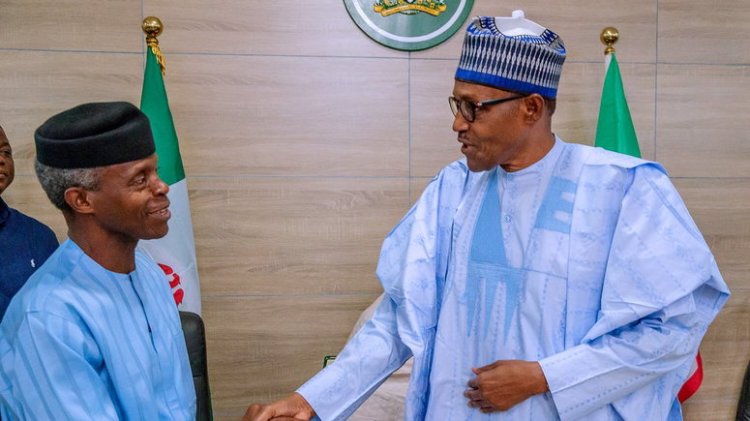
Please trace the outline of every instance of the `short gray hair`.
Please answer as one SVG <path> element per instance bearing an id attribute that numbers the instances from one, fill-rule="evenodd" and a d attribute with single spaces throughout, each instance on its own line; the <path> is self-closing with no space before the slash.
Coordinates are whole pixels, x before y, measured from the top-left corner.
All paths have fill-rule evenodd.
<path id="1" fill-rule="evenodd" d="M 42 187 L 50 201 L 59 209 L 65 211 L 73 211 L 65 201 L 64 193 L 67 189 L 73 187 L 80 187 L 89 190 L 98 190 L 102 171 L 102 167 L 75 169 L 64 169 L 52 167 L 42 164 L 38 161 L 35 161 L 35 169 L 37 177 Z"/>

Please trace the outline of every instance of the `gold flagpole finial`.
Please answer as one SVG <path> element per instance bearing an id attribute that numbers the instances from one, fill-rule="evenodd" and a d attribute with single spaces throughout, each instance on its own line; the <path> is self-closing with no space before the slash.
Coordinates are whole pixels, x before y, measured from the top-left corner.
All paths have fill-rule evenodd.
<path id="1" fill-rule="evenodd" d="M 607 27 L 602 30 L 600 35 L 600 39 L 602 43 L 606 46 L 604 53 L 606 55 L 615 52 L 615 48 L 612 46 L 619 40 L 619 32 L 616 28 L 612 27 Z"/>
<path id="2" fill-rule="evenodd" d="M 165 72 L 165 61 L 159 47 L 157 38 L 163 31 L 163 24 L 157 17 L 149 16 L 144 19 L 142 25 L 142 29 L 146 36 L 146 42 L 148 46 L 152 51 L 156 57 L 161 69 L 163 75 Z"/>
<path id="3" fill-rule="evenodd" d="M 143 21 L 142 28 L 143 32 L 147 34 L 147 42 L 150 37 L 157 38 L 163 31 L 163 25 L 159 18 L 152 16 L 148 16 Z"/>

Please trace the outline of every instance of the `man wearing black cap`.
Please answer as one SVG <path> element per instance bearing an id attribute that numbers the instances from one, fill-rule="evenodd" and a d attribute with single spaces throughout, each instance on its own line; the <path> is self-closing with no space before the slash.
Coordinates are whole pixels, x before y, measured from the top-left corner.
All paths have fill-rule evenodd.
<path id="1" fill-rule="evenodd" d="M 153 261 L 135 248 L 139 240 L 158 238 L 166 235 L 169 212 L 168 187 L 157 175 L 155 149 L 147 117 L 131 103 L 116 102 L 84 104 L 51 117 L 35 133 L 37 150 L 36 173 L 51 202 L 62 211 L 69 229 L 69 237 L 29 280 L 12 301 L 0 327 L 0 411 L 4 420 L 66 419 L 71 420 L 129 419 L 156 420 L 192 420 L 195 416 L 195 393 L 179 316 L 163 273 Z"/>
<path id="2" fill-rule="evenodd" d="M 385 293 L 371 320 L 355 334 L 334 362 L 300 387 L 294 395 L 269 405 L 252 405 L 245 418 L 263 421 L 281 416 L 345 420 L 380 384 L 410 356 L 414 359 L 405 405 L 405 420 L 660 420 L 682 419 L 677 393 L 689 372 L 701 337 L 730 294 L 713 257 L 661 165 L 561 140 L 552 132 L 551 120 L 566 48 L 557 34 L 525 18 L 520 10 L 511 17 L 477 17 L 468 26 L 449 104 L 455 117 L 453 127 L 465 158 L 446 166 L 427 187 L 421 198 L 384 241 L 377 272 Z"/>
<path id="3" fill-rule="evenodd" d="M 23 285 L 29 277 L 54 251 L 58 245 L 55 235 L 50 228 L 36 220 L 8 206 L 4 200 L 0 197 L 0 261 L 0 320 L 4 314 L 11 299 Z M 13 182 L 15 173 L 12 149 L 4 129 L 0 126 L 0 196 Z"/>

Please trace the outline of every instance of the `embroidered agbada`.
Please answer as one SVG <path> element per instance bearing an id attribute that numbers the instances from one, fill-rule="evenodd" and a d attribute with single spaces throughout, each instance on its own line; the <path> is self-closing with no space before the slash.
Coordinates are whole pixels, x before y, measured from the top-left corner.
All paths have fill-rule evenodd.
<path id="1" fill-rule="evenodd" d="M 406 400 L 405 420 L 549 420 L 560 419 L 631 420 L 682 419 L 676 396 L 689 371 L 700 340 L 730 294 L 711 253 L 662 167 L 658 164 L 558 140 L 544 159 L 525 169 L 508 174 L 500 167 L 481 173 L 470 173 L 462 159 L 443 169 L 384 243 L 377 271 L 386 295 L 371 320 L 356 334 L 332 364 L 298 389 L 323 420 L 345 419 L 396 369 L 411 355 L 415 359 Z M 487 415 L 469 407 L 463 394 L 474 368 L 505 359 L 539 360 L 551 391 L 528 399 L 507 411 Z"/>
<path id="2" fill-rule="evenodd" d="M 195 393 L 179 316 L 163 273 L 156 264 L 140 252 L 136 252 L 136 270 L 126 275 L 106 270 L 90 258 L 72 240 L 67 240 L 30 279 L 13 300 L 0 326 L 0 413 L 3 420 L 194 420 L 196 407 Z"/>

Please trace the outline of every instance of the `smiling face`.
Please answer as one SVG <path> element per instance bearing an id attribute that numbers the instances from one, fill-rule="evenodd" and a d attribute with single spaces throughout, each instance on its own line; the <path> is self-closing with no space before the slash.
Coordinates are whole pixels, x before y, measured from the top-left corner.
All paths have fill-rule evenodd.
<path id="1" fill-rule="evenodd" d="M 121 238 L 123 241 L 130 242 L 142 239 L 153 239 L 163 237 L 168 231 L 167 222 L 171 216 L 167 194 L 169 188 L 158 176 L 156 171 L 157 155 L 152 155 L 144 159 L 104 167 L 96 190 L 87 192 L 87 197 L 91 205 L 92 212 L 99 226 L 107 233 Z"/>
<path id="2" fill-rule="evenodd" d="M 14 163 L 11 146 L 7 137 L 3 129 L 0 126 L 0 196 L 4 191 L 12 182 L 14 178 Z"/>
<path id="3" fill-rule="evenodd" d="M 530 157 L 533 145 L 529 141 L 532 131 L 527 117 L 529 101 L 538 101 L 530 96 L 477 109 L 474 122 L 468 122 L 459 111 L 456 115 L 452 128 L 458 135 L 457 139 L 461 144 L 461 152 L 466 156 L 469 169 L 474 172 L 490 170 L 498 164 L 508 171 L 518 170 L 531 164 Z M 477 84 L 455 81 L 452 95 L 459 100 L 475 103 L 490 100 L 515 97 L 517 94 Z"/>

